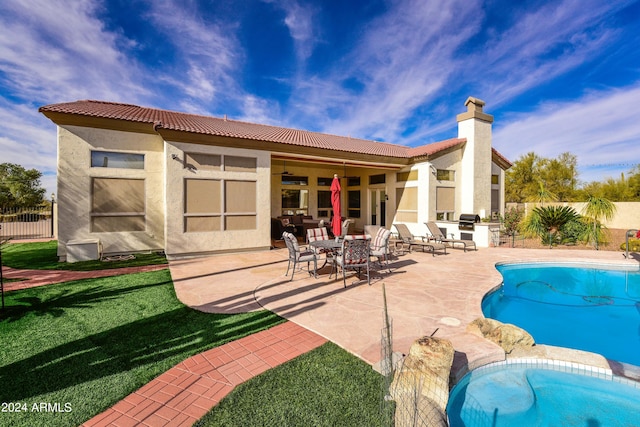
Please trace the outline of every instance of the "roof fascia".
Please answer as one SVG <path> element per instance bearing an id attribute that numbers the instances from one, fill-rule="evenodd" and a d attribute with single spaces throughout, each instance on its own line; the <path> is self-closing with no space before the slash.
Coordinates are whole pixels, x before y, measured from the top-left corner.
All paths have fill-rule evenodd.
<path id="1" fill-rule="evenodd" d="M 158 134 L 154 129 L 154 124 L 146 122 L 138 122 L 115 119 L 88 116 L 75 114 L 46 111 L 42 111 L 43 114 L 58 126 L 62 126 L 69 125 L 83 127 L 95 128 L 120 131 L 141 133 L 150 134 Z"/>

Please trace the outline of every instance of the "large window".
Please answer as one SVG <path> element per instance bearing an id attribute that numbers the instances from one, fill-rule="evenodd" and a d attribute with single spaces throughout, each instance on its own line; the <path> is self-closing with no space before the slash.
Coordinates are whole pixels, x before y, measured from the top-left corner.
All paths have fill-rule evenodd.
<path id="1" fill-rule="evenodd" d="M 282 210 L 283 215 L 292 215 L 299 214 L 308 215 L 308 201 L 309 191 L 306 189 L 282 189 Z"/>
<path id="2" fill-rule="evenodd" d="M 455 188 L 451 187 L 436 187 L 436 220 L 454 221 L 455 207 Z"/>
<path id="3" fill-rule="evenodd" d="M 317 199 L 318 217 L 330 217 L 330 212 L 332 208 L 331 199 L 331 191 L 325 190 L 318 190 L 317 195 Z"/>
<path id="4" fill-rule="evenodd" d="M 185 179 L 185 232 L 201 232 L 227 230 L 250 230 L 256 228 L 256 181 L 207 179 Z"/>
<path id="5" fill-rule="evenodd" d="M 348 216 L 352 218 L 360 218 L 361 214 L 361 194 L 360 190 L 348 190 Z"/>
<path id="6" fill-rule="evenodd" d="M 101 151 L 91 151 L 91 167 L 117 168 L 130 169 L 144 169 L 144 155 L 142 154 L 115 152 Z"/>
<path id="7" fill-rule="evenodd" d="M 91 232 L 110 232 L 145 231 L 145 187 L 143 179 L 99 178 L 92 178 Z"/>
<path id="8" fill-rule="evenodd" d="M 418 218 L 418 187 L 402 187 L 400 188 L 396 188 L 396 200 L 397 204 L 396 215 L 396 221 L 401 222 L 417 222 Z"/>

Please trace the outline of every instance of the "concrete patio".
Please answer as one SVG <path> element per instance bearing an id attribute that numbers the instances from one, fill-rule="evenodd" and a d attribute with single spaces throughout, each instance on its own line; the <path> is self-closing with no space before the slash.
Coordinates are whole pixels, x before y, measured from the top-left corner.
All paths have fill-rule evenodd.
<path id="1" fill-rule="evenodd" d="M 187 305 L 206 312 L 225 313 L 238 313 L 266 308 L 326 338 L 372 365 L 381 360 L 380 340 L 383 323 L 383 283 L 386 290 L 388 310 L 393 323 L 393 350 L 406 355 L 412 342 L 421 336 L 432 335 L 449 339 L 456 350 L 454 370 L 504 359 L 504 352 L 497 346 L 465 331 L 467 324 L 482 315 L 480 303 L 486 293 L 501 283 L 501 276 L 494 267 L 497 262 L 537 261 L 596 261 L 608 263 L 638 265 L 638 260 L 626 260 L 621 252 L 584 250 L 501 248 L 482 248 L 477 251 L 449 250 L 447 256 L 413 251 L 392 258 L 391 273 L 385 270 L 372 273 L 371 286 L 349 273 L 345 289 L 341 277 L 329 279 L 329 266 L 322 269 L 317 279 L 304 272 L 297 272 L 293 281 L 284 275 L 287 267 L 287 249 L 274 249 L 269 251 L 220 255 L 171 261 L 170 268 L 178 298 Z"/>

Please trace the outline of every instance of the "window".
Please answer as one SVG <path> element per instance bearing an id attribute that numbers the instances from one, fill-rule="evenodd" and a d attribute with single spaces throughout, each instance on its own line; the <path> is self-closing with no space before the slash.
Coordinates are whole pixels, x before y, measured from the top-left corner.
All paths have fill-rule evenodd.
<path id="1" fill-rule="evenodd" d="M 396 201 L 397 205 L 396 214 L 396 221 L 401 222 L 417 222 L 418 218 L 418 187 L 405 187 L 403 188 L 396 188 Z"/>
<path id="2" fill-rule="evenodd" d="M 91 167 L 117 168 L 130 169 L 144 169 L 144 155 L 140 154 L 115 152 L 98 151 L 91 151 Z"/>
<path id="3" fill-rule="evenodd" d="M 360 177 L 348 177 L 347 180 L 347 186 L 351 186 L 353 187 L 360 186 Z"/>
<path id="4" fill-rule="evenodd" d="M 91 228 L 91 232 L 110 232 L 145 231 L 146 227 L 145 220 L 145 192 L 143 179 L 97 178 L 93 178 L 92 183 Z"/>
<path id="5" fill-rule="evenodd" d="M 257 159 L 249 157 L 229 156 L 224 156 L 224 171 L 241 172 L 256 172 L 257 166 Z"/>
<path id="6" fill-rule="evenodd" d="M 454 221 L 455 207 L 455 187 L 436 187 L 436 219 L 439 220 Z"/>
<path id="7" fill-rule="evenodd" d="M 227 230 L 250 230 L 256 228 L 256 181 L 207 179 L 185 179 L 185 232 L 203 232 Z M 242 193 L 242 197 L 237 196 Z"/>
<path id="8" fill-rule="evenodd" d="M 348 193 L 348 216 L 354 218 L 360 218 L 360 210 L 361 206 L 360 195 L 360 190 L 349 190 Z"/>
<path id="9" fill-rule="evenodd" d="M 317 185 L 320 186 L 331 186 L 333 181 L 333 178 L 319 177 L 317 179 Z"/>
<path id="10" fill-rule="evenodd" d="M 296 185 L 307 186 L 308 184 L 308 177 L 297 176 L 283 175 L 281 179 L 281 184 L 284 185 Z"/>
<path id="11" fill-rule="evenodd" d="M 206 171 L 217 171 L 221 170 L 221 166 L 222 162 L 220 155 L 213 155 L 193 153 L 185 153 L 185 162 L 184 166 L 190 169 Z"/>
<path id="12" fill-rule="evenodd" d="M 410 171 L 402 172 L 398 172 L 396 175 L 396 181 L 399 182 L 414 181 L 418 180 L 418 170 L 412 170 Z"/>
<path id="13" fill-rule="evenodd" d="M 301 214 L 308 215 L 308 197 L 309 193 L 307 189 L 282 189 L 282 207 L 283 215 L 288 215 Z"/>
<path id="14" fill-rule="evenodd" d="M 500 184 L 499 183 L 499 175 L 491 175 L 491 184 L 496 185 Z"/>
<path id="15" fill-rule="evenodd" d="M 442 181 L 454 181 L 455 175 L 453 170 L 447 170 L 437 169 L 437 173 L 436 176 L 437 180 Z"/>
<path id="16" fill-rule="evenodd" d="M 329 217 L 331 208 L 332 210 L 331 199 L 331 191 L 323 190 L 318 190 L 317 197 L 318 217 Z"/>
<path id="17" fill-rule="evenodd" d="M 379 175 L 375 175 L 369 176 L 369 185 L 382 184 L 384 184 L 386 181 L 386 175 L 384 174 L 377 174 Z"/>

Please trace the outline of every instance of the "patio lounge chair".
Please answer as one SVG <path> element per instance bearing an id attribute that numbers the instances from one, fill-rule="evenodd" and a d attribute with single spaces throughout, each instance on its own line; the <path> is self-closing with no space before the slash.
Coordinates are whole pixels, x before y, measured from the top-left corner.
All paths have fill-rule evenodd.
<path id="1" fill-rule="evenodd" d="M 346 235 L 343 241 L 341 251 L 336 257 L 335 262 L 336 270 L 338 266 L 342 269 L 343 284 L 346 289 L 346 269 L 357 269 L 359 275 L 362 268 L 366 268 L 368 285 L 370 285 L 370 237 L 363 235 Z"/>
<path id="2" fill-rule="evenodd" d="M 370 255 L 376 257 L 381 267 L 382 267 L 382 261 L 385 260 L 386 267 L 391 274 L 391 270 L 389 267 L 389 258 L 390 254 L 389 247 L 389 240 L 391 235 L 391 231 L 384 228 L 380 226 L 377 231 L 371 242 L 370 249 Z"/>
<path id="3" fill-rule="evenodd" d="M 307 262 L 307 269 L 310 275 L 312 273 L 310 269 L 310 262 L 313 261 L 314 263 L 313 275 L 317 279 L 317 256 L 315 252 L 305 247 L 301 248 L 298 244 L 296 236 L 288 232 L 283 232 L 283 238 L 289 252 L 289 257 L 286 275 L 288 275 L 289 269 L 293 263 L 292 274 L 290 281 L 292 281 L 297 265 L 303 262 Z"/>
<path id="4" fill-rule="evenodd" d="M 425 252 L 428 247 L 434 257 L 435 255 L 435 250 L 442 250 L 446 255 L 446 245 L 435 241 L 430 241 L 424 237 L 420 236 L 417 238 L 413 235 L 405 224 L 393 224 L 397 231 L 399 239 L 404 243 L 408 244 L 410 252 L 413 246 L 420 246 Z"/>
<path id="5" fill-rule="evenodd" d="M 477 250 L 475 242 L 472 240 L 467 240 L 448 238 L 445 236 L 435 222 L 430 221 L 425 223 L 431 236 L 434 241 L 446 244 L 450 244 L 452 248 L 457 244 L 462 245 L 466 253 L 466 251 L 468 246 L 473 247 L 474 250 Z"/>

